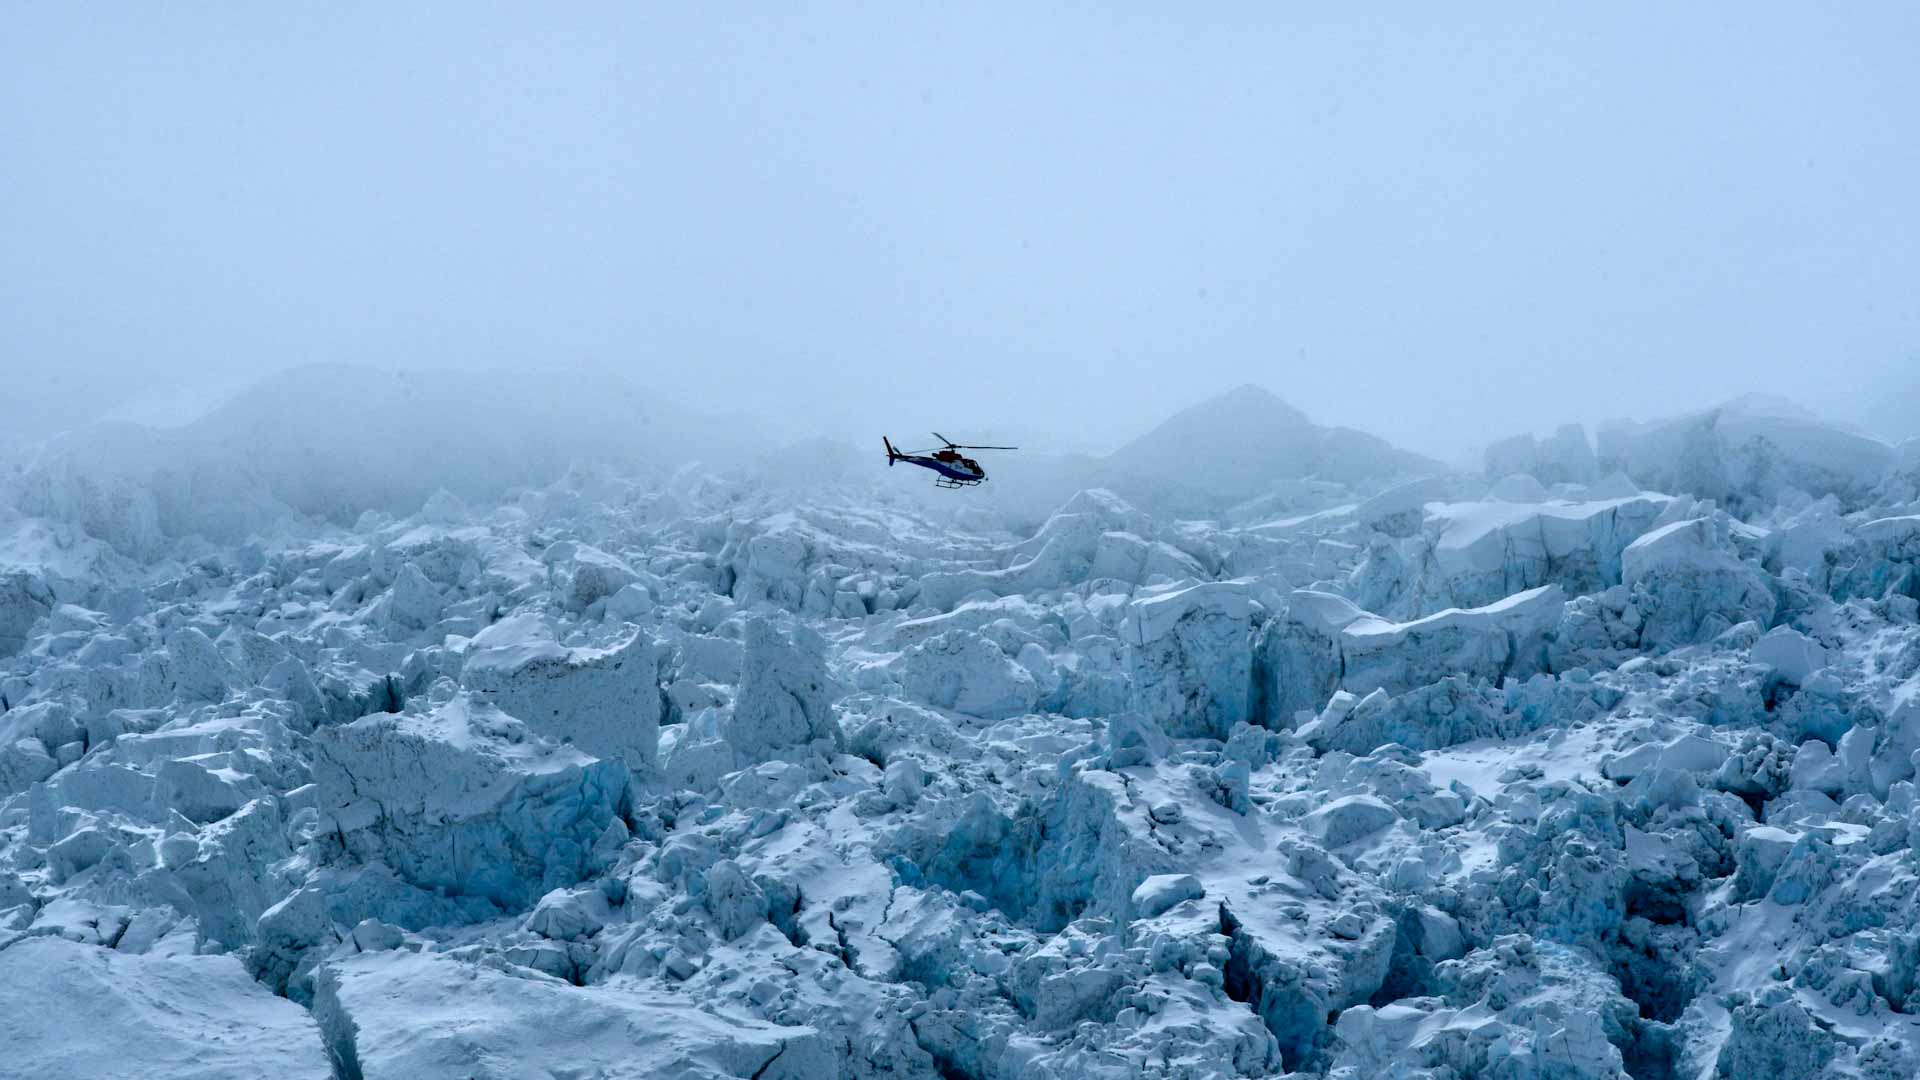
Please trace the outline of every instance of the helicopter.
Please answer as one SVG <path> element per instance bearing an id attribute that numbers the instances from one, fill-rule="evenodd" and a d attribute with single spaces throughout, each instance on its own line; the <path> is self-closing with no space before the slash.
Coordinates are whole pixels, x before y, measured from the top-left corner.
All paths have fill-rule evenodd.
<path id="1" fill-rule="evenodd" d="M 964 449 L 1014 450 L 1019 448 L 1007 446 L 980 446 L 957 444 L 935 431 L 934 434 L 944 446 L 936 449 L 903 453 L 895 449 L 888 438 L 883 435 L 889 467 L 899 460 L 931 469 L 937 473 L 935 486 L 945 488 L 974 487 L 988 478 L 977 461 L 957 452 Z"/>

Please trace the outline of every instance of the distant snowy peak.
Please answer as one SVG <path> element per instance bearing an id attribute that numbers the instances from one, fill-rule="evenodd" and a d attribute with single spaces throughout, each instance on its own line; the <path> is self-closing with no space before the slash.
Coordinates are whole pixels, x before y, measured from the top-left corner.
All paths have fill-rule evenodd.
<path id="1" fill-rule="evenodd" d="M 215 538 L 241 537 L 287 509 L 346 523 L 367 509 L 409 514 L 441 488 L 463 498 L 495 498 L 515 487 L 551 484 L 576 464 L 622 468 L 667 467 L 694 459 L 717 465 L 742 457 L 743 426 L 686 412 L 611 373 L 510 370 L 401 372 L 343 364 L 313 364 L 268 375 L 193 422 L 163 430 L 125 421 L 95 424 L 47 443 L 17 481 L 16 502 L 29 513 L 76 521 L 122 550 L 153 552 L 164 538 L 198 534 Z"/>
<path id="2" fill-rule="evenodd" d="M 1795 401 L 1765 394 L 1746 394 L 1707 409 L 1653 421 L 1612 420 L 1599 425 L 1591 445 L 1581 424 L 1567 424 L 1545 439 L 1528 432 L 1493 442 L 1484 453 L 1484 475 L 1490 481 L 1506 483 L 1527 476 L 1546 484 L 1590 484 L 1604 476 L 1617 486 L 1625 477 L 1650 490 L 1686 493 L 1720 500 L 1744 514 L 1762 511 L 1796 490 L 1817 498 L 1832 494 L 1849 506 L 1868 499 L 1900 464 L 1901 451 L 1845 425 L 1826 420 Z"/>
<path id="3" fill-rule="evenodd" d="M 1306 414 L 1267 389 L 1252 383 L 1243 383 L 1175 414 L 1160 426 L 1159 431 L 1175 425 L 1223 421 L 1230 421 L 1255 427 L 1268 426 L 1283 426 L 1294 429 L 1314 426 Z"/>
<path id="4" fill-rule="evenodd" d="M 1774 502 L 1791 489 L 1817 496 L 1833 494 L 1849 504 L 1865 498 L 1896 464 L 1896 451 L 1885 443 L 1820 418 L 1795 403 L 1763 395 L 1746 395 L 1705 411 L 1645 424 L 1614 422 L 1599 427 L 1595 450 L 1603 468 L 1620 468 L 1640 482 L 1660 490 L 1689 492 L 1749 509 Z"/>
<path id="5" fill-rule="evenodd" d="M 1759 418 L 1789 419 L 1810 422 L 1824 422 L 1820 416 L 1804 404 L 1782 396 L 1757 392 L 1738 395 L 1729 399 L 1712 410 L 1725 414 Z"/>
<path id="6" fill-rule="evenodd" d="M 478 450 L 481 440 L 511 436 L 515 429 L 526 428 L 547 441 L 615 450 L 636 448 L 657 440 L 692 435 L 697 421 L 615 374 L 591 371 L 463 370 L 392 370 L 332 363 L 304 365 L 277 372 L 246 388 L 185 430 L 210 440 L 274 448 L 296 440 L 338 444 L 343 434 L 395 437 L 403 426 L 438 439 L 455 439 Z"/>
<path id="7" fill-rule="evenodd" d="M 1748 393 L 1731 398 L 1707 411 L 1720 414 L 1723 423 L 1731 419 L 1748 419 L 1757 421 L 1782 420 L 1837 431 L 1872 442 L 1886 442 L 1858 424 L 1827 416 L 1794 399 L 1768 393 Z"/>
<path id="8" fill-rule="evenodd" d="M 1318 426 L 1299 410 L 1263 388 L 1248 383 L 1185 409 L 1107 457 L 1106 465 L 1117 474 L 1139 473 L 1152 478 L 1176 477 L 1198 489 L 1213 493 L 1254 496 L 1290 480 L 1310 477 L 1347 483 L 1445 470 L 1439 463 L 1396 447 L 1381 438 L 1349 428 Z"/>
<path id="9" fill-rule="evenodd" d="M 1772 394 L 1755 392 L 1738 395 L 1712 406 L 1662 418 L 1643 420 L 1620 418 L 1603 421 L 1595 428 L 1598 433 L 1645 433 L 1688 425 L 1718 426 L 1775 425 L 1786 428 L 1811 427 L 1833 431 L 1869 442 L 1882 442 L 1855 425 L 1827 418 L 1798 400 Z"/>

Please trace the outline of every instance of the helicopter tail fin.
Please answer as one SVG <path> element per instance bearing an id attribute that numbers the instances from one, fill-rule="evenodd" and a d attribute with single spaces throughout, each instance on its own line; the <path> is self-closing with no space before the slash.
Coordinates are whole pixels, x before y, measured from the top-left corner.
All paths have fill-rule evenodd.
<path id="1" fill-rule="evenodd" d="M 888 457 L 888 463 L 890 467 L 900 456 L 892 446 L 889 439 L 883 435 L 883 443 L 886 449 Z"/>

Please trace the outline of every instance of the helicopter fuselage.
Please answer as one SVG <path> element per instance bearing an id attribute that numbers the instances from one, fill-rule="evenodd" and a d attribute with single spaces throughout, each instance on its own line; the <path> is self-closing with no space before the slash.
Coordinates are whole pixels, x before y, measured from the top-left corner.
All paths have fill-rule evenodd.
<path id="1" fill-rule="evenodd" d="M 942 451 L 931 455 L 898 455 L 897 460 L 931 469 L 937 473 L 945 480 L 957 485 L 968 485 L 980 483 L 986 479 L 984 471 L 974 460 L 950 451 Z"/>

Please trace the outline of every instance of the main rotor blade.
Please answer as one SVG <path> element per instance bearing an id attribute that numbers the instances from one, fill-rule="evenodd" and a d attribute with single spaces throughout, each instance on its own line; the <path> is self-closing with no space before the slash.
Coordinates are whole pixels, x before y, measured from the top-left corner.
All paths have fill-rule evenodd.
<path id="1" fill-rule="evenodd" d="M 944 444 L 945 448 L 956 449 L 990 449 L 1015 450 L 1019 447 L 1009 446 L 994 446 L 963 444 L 958 444 L 937 432 L 931 432 Z"/>

